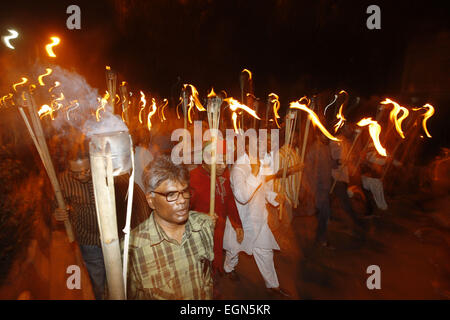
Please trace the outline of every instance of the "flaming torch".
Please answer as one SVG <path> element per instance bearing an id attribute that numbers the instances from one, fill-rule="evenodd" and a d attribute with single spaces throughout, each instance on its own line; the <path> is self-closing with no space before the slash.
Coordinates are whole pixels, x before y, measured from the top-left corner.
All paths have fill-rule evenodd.
<path id="1" fill-rule="evenodd" d="M 390 120 L 394 123 L 396 130 L 400 136 L 404 139 L 405 139 L 405 137 L 401 127 L 402 121 L 408 117 L 409 113 L 408 109 L 399 105 L 399 104 L 392 100 L 388 98 L 385 99 L 385 100 L 380 103 L 383 104 L 393 104 L 393 108 L 390 114 Z M 398 116 L 401 111 L 403 115 L 399 118 Z"/>
<path id="2" fill-rule="evenodd" d="M 51 37 L 52 42 L 48 44 L 45 46 L 47 53 L 49 57 L 56 57 L 56 56 L 53 50 L 53 47 L 58 45 L 60 42 L 60 38 L 58 37 Z"/>
<path id="3" fill-rule="evenodd" d="M 52 69 L 48 68 L 46 68 L 46 73 L 43 74 L 38 77 L 38 81 L 41 86 L 45 86 L 45 83 L 43 81 L 43 77 L 50 75 L 52 73 Z"/>
<path id="4" fill-rule="evenodd" d="M 278 128 L 280 128 L 280 126 L 277 119 L 281 118 L 280 117 L 278 113 L 278 111 L 280 108 L 280 104 L 278 95 L 274 94 L 275 93 L 270 93 L 269 96 L 270 99 L 271 97 L 271 103 L 273 103 L 273 110 L 275 122 Z"/>
<path id="5" fill-rule="evenodd" d="M 119 91 L 121 95 L 122 99 L 121 98 L 122 104 L 122 118 L 125 123 L 129 124 L 129 120 L 128 109 L 129 103 L 130 103 L 128 95 L 127 84 L 124 80 L 119 88 Z"/>
<path id="6" fill-rule="evenodd" d="M 417 108 L 412 109 L 415 111 L 417 111 L 423 109 L 428 109 L 423 115 L 424 117 L 422 123 L 423 128 L 428 138 L 430 138 L 432 137 L 429 132 L 426 125 L 427 121 L 435 112 L 435 111 L 434 107 L 430 104 L 426 103 L 423 107 Z"/>
<path id="7" fill-rule="evenodd" d="M 369 117 L 370 118 L 364 118 L 357 123 L 358 126 L 362 127 L 367 126 L 369 126 L 369 132 L 373 142 L 376 149 L 379 154 L 385 157 L 387 156 L 386 149 L 381 145 L 380 138 L 381 126 L 377 123 L 378 122 L 373 120 Z"/>
<path id="8" fill-rule="evenodd" d="M 238 133 L 237 120 L 237 115 L 236 111 L 240 109 L 244 110 L 255 118 L 259 120 L 261 120 L 258 116 L 254 110 L 245 105 L 240 103 L 236 100 L 234 98 L 230 97 L 223 100 L 228 103 L 232 112 L 232 119 L 235 132 L 236 133 Z"/>
<path id="9" fill-rule="evenodd" d="M 342 112 L 344 104 L 346 104 L 348 100 L 348 95 L 346 91 L 345 90 L 341 90 L 338 94 L 345 93 L 345 100 L 341 105 L 338 113 L 336 116 L 336 117 L 339 121 L 336 123 L 335 128 L 335 134 L 344 124 L 344 123 L 346 120 Z"/>
<path id="10" fill-rule="evenodd" d="M 105 70 L 106 80 L 108 91 L 110 95 L 110 101 L 111 113 L 114 113 L 114 106 L 115 106 L 114 102 L 116 94 L 117 74 L 117 73 L 108 66 L 106 66 Z"/>
<path id="11" fill-rule="evenodd" d="M 154 98 L 152 98 L 152 108 L 148 115 L 147 120 L 147 126 L 149 131 L 151 130 L 152 126 L 151 119 L 152 117 L 157 111 L 156 103 Z"/>
<path id="12" fill-rule="evenodd" d="M 142 121 L 142 113 L 146 106 L 146 101 L 145 94 L 141 91 L 140 90 L 140 94 L 141 96 L 140 101 L 139 103 L 141 108 L 139 112 L 139 121 L 142 125 L 143 122 Z"/>
<path id="13" fill-rule="evenodd" d="M 210 206 L 209 215 L 213 216 L 215 212 L 215 197 L 216 175 L 216 163 L 217 143 L 217 139 L 220 117 L 220 108 L 223 101 L 220 97 L 216 96 L 216 95 L 212 89 L 208 97 L 208 103 L 207 108 L 208 122 L 210 129 L 212 141 L 211 162 L 210 185 Z"/>
<path id="14" fill-rule="evenodd" d="M 31 136 L 49 177 L 54 190 L 59 209 L 66 209 L 66 207 L 64 199 L 49 152 L 40 120 L 38 114 L 36 105 L 32 96 L 28 92 L 24 92 L 18 100 L 18 105 L 22 105 L 29 108 L 29 112 L 33 128 L 31 126 L 22 107 L 18 107 Z M 69 242 L 74 242 L 74 235 L 70 221 L 66 220 L 64 223 Z"/>

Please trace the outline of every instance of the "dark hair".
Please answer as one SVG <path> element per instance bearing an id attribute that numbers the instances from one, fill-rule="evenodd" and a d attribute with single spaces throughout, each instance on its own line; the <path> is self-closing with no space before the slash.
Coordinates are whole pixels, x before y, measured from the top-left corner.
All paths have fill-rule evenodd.
<path id="1" fill-rule="evenodd" d="M 189 183 L 189 172 L 186 167 L 186 166 L 182 164 L 178 165 L 174 164 L 171 159 L 167 154 L 158 156 L 145 167 L 143 174 L 143 181 L 146 194 L 153 191 L 162 183 L 167 180 L 178 181 L 184 183 Z"/>

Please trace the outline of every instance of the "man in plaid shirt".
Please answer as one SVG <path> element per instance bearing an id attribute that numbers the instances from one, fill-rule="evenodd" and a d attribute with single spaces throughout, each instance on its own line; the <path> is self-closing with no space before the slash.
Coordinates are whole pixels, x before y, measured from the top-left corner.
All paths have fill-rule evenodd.
<path id="1" fill-rule="evenodd" d="M 211 299 L 213 291 L 212 270 L 212 262 L 214 258 L 213 247 L 214 219 L 207 215 L 193 211 L 189 211 L 189 205 L 191 194 L 189 187 L 189 171 L 182 165 L 175 165 L 168 156 L 160 156 L 151 162 L 144 171 L 143 178 L 147 201 L 153 211 L 149 218 L 132 231 L 130 236 L 128 284 L 128 299 Z"/>

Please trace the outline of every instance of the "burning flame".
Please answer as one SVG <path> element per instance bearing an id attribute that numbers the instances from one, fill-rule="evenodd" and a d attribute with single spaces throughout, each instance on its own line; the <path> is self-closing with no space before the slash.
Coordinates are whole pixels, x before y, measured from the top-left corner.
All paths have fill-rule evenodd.
<path id="1" fill-rule="evenodd" d="M 120 101 L 120 97 L 117 93 L 115 96 L 116 100 L 114 103 L 114 104 L 118 104 Z"/>
<path id="2" fill-rule="evenodd" d="M 111 70 L 111 67 L 110 66 L 106 66 L 105 69 L 107 70 Z"/>
<path id="3" fill-rule="evenodd" d="M 258 116 L 254 110 L 245 105 L 241 104 L 236 100 L 234 98 L 230 97 L 223 100 L 229 104 L 231 110 L 233 111 L 232 116 L 233 124 L 235 132 L 238 133 L 237 122 L 237 117 L 236 110 L 237 112 L 239 108 L 245 111 L 255 118 L 259 120 L 261 120 Z"/>
<path id="4" fill-rule="evenodd" d="M 157 111 L 156 103 L 154 98 L 152 98 L 152 108 L 148 115 L 147 120 L 147 126 L 149 131 L 150 131 L 152 127 L 151 118 Z"/>
<path id="5" fill-rule="evenodd" d="M 390 118 L 391 120 L 394 124 L 396 129 L 400 136 L 404 139 L 405 137 L 403 132 L 401 128 L 401 125 L 403 121 L 409 114 L 409 113 L 408 109 L 399 105 L 399 104 L 392 100 L 388 98 L 385 99 L 385 100 L 380 103 L 383 104 L 393 104 L 393 108 L 390 114 Z M 398 116 L 401 110 L 403 112 L 401 117 L 399 119 Z"/>
<path id="6" fill-rule="evenodd" d="M 309 109 L 307 105 L 301 103 L 302 100 L 305 99 L 308 101 L 308 106 L 310 102 L 306 97 L 302 97 L 300 100 L 293 102 L 290 103 L 290 108 L 295 109 L 303 110 L 309 114 L 309 118 L 315 126 L 317 126 L 324 135 L 331 140 L 337 141 L 341 140 L 337 138 L 330 134 L 324 126 L 323 126 L 315 112 L 313 110 Z"/>
<path id="7" fill-rule="evenodd" d="M 60 42 L 60 38 L 58 37 L 51 37 L 52 42 L 49 44 L 48 44 L 45 46 L 48 56 L 52 57 L 56 57 L 55 53 L 53 51 L 53 47 L 59 44 Z"/>
<path id="8" fill-rule="evenodd" d="M 31 93 L 36 89 L 36 85 L 34 84 L 30 84 L 29 89 L 30 93 Z"/>
<path id="9" fill-rule="evenodd" d="M 278 128 L 280 128 L 280 126 L 277 120 L 277 119 L 281 118 L 280 117 L 278 113 L 279 108 L 280 110 L 280 104 L 278 95 L 272 93 L 268 95 L 270 96 L 268 97 L 273 97 L 271 101 L 272 104 L 273 102 L 273 109 L 275 122 Z"/>
<path id="10" fill-rule="evenodd" d="M 69 106 L 67 108 L 67 113 L 66 111 L 67 119 L 69 122 L 70 120 L 70 112 L 71 112 L 76 109 L 80 107 L 78 100 L 75 100 L 71 101 Z"/>
<path id="11" fill-rule="evenodd" d="M 195 105 L 198 111 L 206 111 L 206 110 L 201 103 L 198 97 L 198 95 L 199 95 L 197 90 L 193 85 L 189 84 L 184 84 L 184 88 L 190 87 L 192 92 L 189 98 L 189 102 L 188 107 L 189 105 L 188 113 L 188 117 L 189 123 L 192 123 L 191 115 L 193 107 Z"/>
<path id="12" fill-rule="evenodd" d="M 43 86 L 46 84 L 43 81 L 43 77 L 50 75 L 52 73 L 52 69 L 48 68 L 46 68 L 46 73 L 39 76 L 38 79 L 40 85 Z"/>
<path id="13" fill-rule="evenodd" d="M 42 105 L 38 112 L 38 114 L 41 120 L 44 116 L 50 115 L 51 119 L 54 120 L 53 111 L 53 110 L 49 105 L 45 104 L 43 105 Z"/>
<path id="14" fill-rule="evenodd" d="M 214 88 L 212 88 L 210 93 L 208 94 L 207 98 L 217 97 L 216 96 L 216 95 L 213 89 Z"/>
<path id="15" fill-rule="evenodd" d="M 16 89 L 16 87 L 24 84 L 28 82 L 28 79 L 24 77 L 22 77 L 22 81 L 18 83 L 14 84 L 13 84 L 12 88 L 13 86 L 14 91 L 18 91 Z"/>
<path id="16" fill-rule="evenodd" d="M 162 107 L 160 108 L 161 110 L 161 122 L 165 121 L 166 120 L 167 120 L 165 116 L 164 111 L 165 108 L 168 104 L 168 100 L 166 99 L 162 100 L 164 101 L 164 103 Z"/>
<path id="17" fill-rule="evenodd" d="M 146 101 L 147 103 L 145 96 L 145 94 L 141 91 L 140 90 L 140 94 L 141 96 L 140 101 L 139 103 L 141 108 L 139 112 L 139 121 L 142 125 L 143 122 L 142 121 L 142 113 L 146 106 Z"/>
<path id="18" fill-rule="evenodd" d="M 427 103 L 422 107 L 412 109 L 415 111 L 422 109 L 428 109 L 428 111 L 423 114 L 424 116 L 422 123 L 423 128 L 427 136 L 427 137 L 431 138 L 432 137 L 429 132 L 426 125 L 427 120 L 435 113 L 435 109 L 432 105 Z"/>
<path id="19" fill-rule="evenodd" d="M 179 101 L 180 101 L 177 106 L 176 109 L 177 119 L 180 119 L 179 110 L 180 105 L 183 103 L 183 100 L 180 96 Z"/>
<path id="20" fill-rule="evenodd" d="M 377 121 L 372 120 L 372 118 L 368 117 L 370 118 L 364 118 L 357 123 L 357 125 L 361 127 L 365 126 L 369 126 L 369 132 L 373 142 L 376 149 L 379 154 L 386 157 L 387 156 L 386 151 L 386 149 L 381 145 L 380 138 L 379 138 L 381 130 L 381 126 L 377 123 Z"/>
<path id="21" fill-rule="evenodd" d="M 53 109 L 53 111 L 61 109 L 62 105 L 63 107 L 62 103 L 60 103 L 61 100 L 62 102 L 65 98 L 63 93 L 61 92 L 59 97 L 52 100 L 51 105 Z M 54 97 L 54 95 L 51 96 Z"/>
<path id="22" fill-rule="evenodd" d="M 3 41 L 7 47 L 14 50 L 15 48 L 15 47 L 11 45 L 10 40 L 18 38 L 19 33 L 16 31 L 12 29 L 8 29 L 8 32 L 11 34 L 9 35 L 1 37 L 3 38 Z"/>
<path id="23" fill-rule="evenodd" d="M 248 69 L 244 69 L 240 72 L 243 73 L 245 72 L 248 73 L 249 79 L 247 80 L 251 81 L 252 79 L 252 75 L 251 71 L 248 70 Z"/>
<path id="24" fill-rule="evenodd" d="M 108 91 L 107 90 L 103 98 L 102 97 L 101 101 L 99 97 L 98 99 L 101 105 L 96 111 L 96 117 L 98 123 L 100 120 L 100 110 L 101 110 L 105 111 L 105 107 L 107 103 L 109 98 L 110 98 L 110 95 Z"/>
<path id="25" fill-rule="evenodd" d="M 54 89 L 60 86 L 62 84 L 58 81 L 55 81 L 55 85 L 49 89 L 49 93 L 50 92 Z"/>
<path id="26" fill-rule="evenodd" d="M 344 104 L 346 103 L 348 99 L 348 95 L 346 91 L 345 90 L 341 90 L 338 94 L 345 93 L 346 97 L 345 101 L 341 104 L 338 114 L 337 113 L 336 117 L 339 121 L 336 123 L 335 128 L 335 134 L 344 124 L 344 123 L 346 120 L 343 114 L 342 113 Z"/>

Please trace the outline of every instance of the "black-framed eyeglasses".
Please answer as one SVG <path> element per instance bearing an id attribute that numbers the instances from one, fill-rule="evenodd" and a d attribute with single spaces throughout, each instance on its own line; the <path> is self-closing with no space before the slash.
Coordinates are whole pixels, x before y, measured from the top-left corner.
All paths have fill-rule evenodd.
<path id="1" fill-rule="evenodd" d="M 189 189 L 184 189 L 186 190 L 178 191 L 174 191 L 166 193 L 156 192 L 158 191 L 151 191 L 154 193 L 158 194 L 162 196 L 165 196 L 167 202 L 173 202 L 178 200 L 179 198 L 180 193 L 184 199 L 190 199 L 192 196 L 191 190 Z"/>

